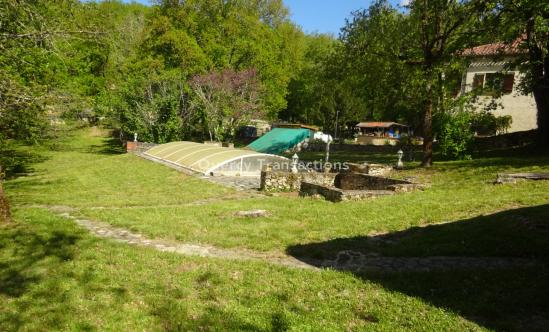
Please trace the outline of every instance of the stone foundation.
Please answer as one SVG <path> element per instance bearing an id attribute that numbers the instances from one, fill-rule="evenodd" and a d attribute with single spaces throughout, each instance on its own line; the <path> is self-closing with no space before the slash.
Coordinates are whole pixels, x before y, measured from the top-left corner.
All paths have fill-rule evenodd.
<path id="1" fill-rule="evenodd" d="M 416 190 L 421 190 L 426 189 L 424 185 L 407 181 L 356 173 L 338 173 L 332 185 L 325 185 L 310 183 L 305 181 L 301 183 L 300 192 L 300 196 L 324 197 L 327 200 L 335 202 L 354 200 L 358 200 L 380 196 L 391 195 L 397 193 L 410 192 Z"/>
<path id="2" fill-rule="evenodd" d="M 302 182 L 299 195 L 302 197 L 324 198 L 329 201 L 336 202 L 356 200 L 361 200 L 375 197 L 395 194 L 395 191 L 387 190 L 344 190 L 330 186 L 324 186 L 306 182 Z"/>
<path id="3" fill-rule="evenodd" d="M 393 166 L 382 164 L 369 164 L 367 163 L 363 164 L 351 163 L 347 163 L 349 168 L 349 172 L 354 173 L 359 173 L 377 176 L 385 176 L 389 174 L 393 170 Z"/>
<path id="4" fill-rule="evenodd" d="M 281 171 L 262 171 L 261 174 L 260 190 L 269 192 L 284 191 L 299 191 L 301 187 L 301 183 L 305 181 L 306 182 L 327 186 L 333 186 L 337 173 L 302 172 L 296 173 Z"/>
<path id="5" fill-rule="evenodd" d="M 379 176 L 384 176 L 388 174 L 392 171 L 393 167 L 388 165 L 380 164 L 362 164 L 348 163 L 349 168 L 348 172 L 340 173 L 304 172 L 294 173 L 287 171 L 279 171 L 265 170 L 261 172 L 260 190 L 271 192 L 278 191 L 300 191 L 301 182 L 305 182 L 327 186 L 332 186 L 339 187 L 335 185 L 337 174 L 348 174 L 345 176 L 351 176 L 356 173 Z M 389 183 L 393 185 L 398 183 Z"/>
<path id="6" fill-rule="evenodd" d="M 365 174 L 355 173 L 341 173 L 336 176 L 334 183 L 335 187 L 345 190 L 384 190 L 391 186 L 398 185 L 411 184 L 411 182 L 383 177 L 373 176 Z"/>
<path id="7" fill-rule="evenodd" d="M 499 184 L 512 183 L 512 184 L 517 183 L 517 180 L 549 180 L 549 173 L 502 173 L 498 174 L 496 179 L 495 184 Z"/>

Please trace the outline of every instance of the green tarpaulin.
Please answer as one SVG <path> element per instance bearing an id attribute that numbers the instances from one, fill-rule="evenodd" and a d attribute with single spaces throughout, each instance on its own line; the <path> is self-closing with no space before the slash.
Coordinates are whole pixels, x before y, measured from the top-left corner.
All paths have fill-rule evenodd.
<path id="1" fill-rule="evenodd" d="M 250 144 L 248 148 L 258 152 L 272 154 L 280 154 L 285 151 L 294 147 L 304 140 L 310 137 L 311 133 L 310 129 L 294 128 L 275 128 Z"/>

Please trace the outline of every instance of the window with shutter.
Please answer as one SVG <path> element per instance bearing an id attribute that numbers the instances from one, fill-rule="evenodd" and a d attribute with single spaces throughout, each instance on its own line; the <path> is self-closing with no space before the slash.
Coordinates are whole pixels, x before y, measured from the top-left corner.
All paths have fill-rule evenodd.
<path id="1" fill-rule="evenodd" d="M 473 86 L 472 84 L 473 89 L 482 89 L 484 85 L 484 74 L 475 74 L 473 80 Z"/>
<path id="2" fill-rule="evenodd" d="M 504 74 L 503 82 L 502 91 L 504 94 L 508 94 L 512 93 L 513 89 L 514 81 L 514 74 L 506 74 L 505 76 Z"/>

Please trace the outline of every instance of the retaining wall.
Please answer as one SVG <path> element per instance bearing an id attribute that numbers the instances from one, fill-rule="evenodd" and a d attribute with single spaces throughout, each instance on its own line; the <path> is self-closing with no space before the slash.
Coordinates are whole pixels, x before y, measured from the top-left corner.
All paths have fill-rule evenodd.
<path id="1" fill-rule="evenodd" d="M 304 172 L 295 173 L 280 171 L 264 171 L 261 172 L 260 190 L 271 192 L 278 191 L 299 191 L 301 186 L 302 181 L 328 186 L 333 186 L 335 177 L 336 177 L 337 173 Z"/>
<path id="2" fill-rule="evenodd" d="M 371 145 L 349 144 L 340 144 L 336 143 L 330 145 L 330 152 L 341 151 L 351 152 L 380 153 L 390 153 L 395 154 L 400 148 L 404 149 L 402 146 L 393 146 L 389 145 L 377 146 Z M 306 148 L 302 149 L 305 151 L 320 152 L 324 152 L 327 146 L 323 143 L 309 143 Z M 412 148 L 417 151 L 421 151 L 421 146 L 413 146 Z M 406 149 L 409 149 L 408 145 Z"/>
<path id="3" fill-rule="evenodd" d="M 125 144 L 127 153 L 132 153 L 141 154 L 145 152 L 153 147 L 158 145 L 159 144 L 142 142 L 127 141 Z"/>
<path id="4" fill-rule="evenodd" d="M 306 182 L 302 182 L 299 195 L 303 197 L 323 198 L 329 201 L 336 202 L 357 200 L 361 200 L 375 197 L 395 194 L 395 191 L 387 190 L 343 190 L 338 188 L 325 186 Z"/>
<path id="5" fill-rule="evenodd" d="M 405 184 L 410 184 L 410 182 L 388 178 L 382 177 L 372 176 L 364 174 L 356 173 L 341 173 L 336 176 L 335 181 L 334 180 L 335 187 L 345 190 L 386 190 L 389 186 Z"/>

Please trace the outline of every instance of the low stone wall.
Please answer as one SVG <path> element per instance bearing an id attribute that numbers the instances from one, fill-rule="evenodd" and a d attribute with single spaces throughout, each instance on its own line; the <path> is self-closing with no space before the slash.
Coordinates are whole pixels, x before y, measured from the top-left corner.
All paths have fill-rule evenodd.
<path id="1" fill-rule="evenodd" d="M 359 200 L 381 196 L 390 195 L 394 194 L 396 191 L 384 190 L 343 190 L 338 188 L 320 185 L 306 182 L 302 182 L 299 196 L 304 197 L 323 198 L 329 201 L 336 202 Z"/>
<path id="2" fill-rule="evenodd" d="M 128 141 L 125 144 L 127 153 L 133 153 L 140 154 L 145 152 L 153 147 L 159 145 L 154 143 L 140 142 Z"/>
<path id="3" fill-rule="evenodd" d="M 411 182 L 382 177 L 372 176 L 366 174 L 354 173 L 341 173 L 336 176 L 334 183 L 337 188 L 344 190 L 386 190 L 390 186 L 408 184 Z"/>
<path id="4" fill-rule="evenodd" d="M 422 190 L 426 188 L 424 185 L 402 180 L 373 176 L 357 173 L 339 173 L 336 177 L 333 185 L 326 185 L 307 182 L 305 181 L 301 183 L 300 196 L 323 197 L 327 200 L 334 202 L 338 202 L 352 200 L 360 200 L 379 196 L 392 195 L 397 193 L 410 192 L 416 190 Z"/>
<path id="5" fill-rule="evenodd" d="M 308 197 L 318 198 L 323 197 L 327 200 L 334 202 L 339 202 L 343 200 L 343 191 L 337 188 L 326 186 L 316 184 L 307 182 L 302 182 L 299 194 L 302 197 L 310 196 Z"/>
<path id="6" fill-rule="evenodd" d="M 351 163 L 347 163 L 349 168 L 349 172 L 354 173 L 359 173 L 377 176 L 385 176 L 389 174 L 393 170 L 393 166 L 382 164 L 363 164 Z"/>
<path id="7" fill-rule="evenodd" d="M 335 143 L 330 145 L 330 152 L 340 151 L 351 152 L 381 153 L 387 153 L 396 154 L 399 149 L 408 150 L 409 146 L 405 148 L 399 145 L 395 146 L 388 145 L 378 146 L 371 145 L 349 144 L 339 144 Z M 314 143 L 309 143 L 306 148 L 302 149 L 305 151 L 320 152 L 324 152 L 326 148 L 326 144 Z M 416 151 L 421 151 L 421 146 L 413 146 L 412 148 Z"/>
<path id="8" fill-rule="evenodd" d="M 333 186 L 337 173 L 302 172 L 296 173 L 281 171 L 267 171 L 263 170 L 261 174 L 260 190 L 269 192 L 280 191 L 299 191 L 303 181 L 327 186 Z"/>
<path id="9" fill-rule="evenodd" d="M 8 202 L 3 191 L 2 181 L 3 177 L 3 175 L 0 167 L 0 223 L 6 222 L 9 221 L 10 217 L 10 211 Z"/>
<path id="10" fill-rule="evenodd" d="M 536 139 L 537 130 L 530 130 L 528 131 L 524 131 L 505 134 L 487 137 L 479 137 L 475 138 L 474 144 L 475 148 L 479 151 L 488 151 L 500 149 L 518 148 L 534 143 Z"/>

